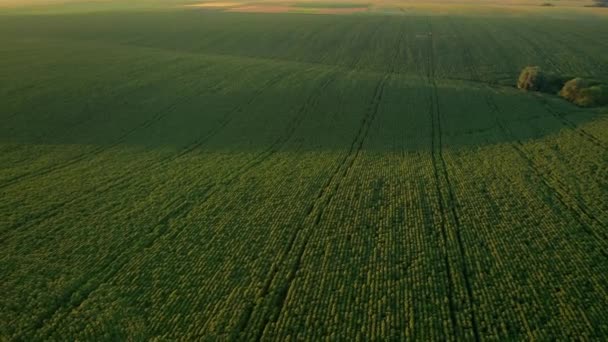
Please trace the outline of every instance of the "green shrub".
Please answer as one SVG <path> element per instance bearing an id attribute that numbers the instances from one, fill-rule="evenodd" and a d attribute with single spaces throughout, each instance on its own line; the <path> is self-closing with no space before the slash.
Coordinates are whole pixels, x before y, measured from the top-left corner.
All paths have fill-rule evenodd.
<path id="1" fill-rule="evenodd" d="M 520 89 L 535 91 L 540 91 L 542 85 L 545 81 L 545 76 L 540 67 L 536 66 L 528 66 L 523 69 L 518 79 L 517 86 Z"/>
<path id="2" fill-rule="evenodd" d="M 522 71 L 518 79 L 517 86 L 520 89 L 531 91 L 537 91 L 551 93 L 557 93 L 562 87 L 565 81 L 565 78 L 543 72 L 539 66 L 527 66 Z"/>
<path id="3" fill-rule="evenodd" d="M 608 86 L 599 84 L 596 82 L 579 78 L 575 78 L 565 83 L 565 84 L 559 94 L 562 97 L 580 106 L 587 107 L 606 105 L 608 104 Z"/>

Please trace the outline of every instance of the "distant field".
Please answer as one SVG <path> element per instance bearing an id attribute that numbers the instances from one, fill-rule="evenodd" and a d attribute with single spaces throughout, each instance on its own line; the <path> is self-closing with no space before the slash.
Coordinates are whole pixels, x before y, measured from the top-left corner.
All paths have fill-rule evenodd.
<path id="1" fill-rule="evenodd" d="M 0 13 L 0 340 L 314 340 L 523 340 L 604 340 L 608 331 L 608 108 L 581 109 L 553 95 L 520 92 L 513 86 L 522 67 L 535 64 L 550 72 L 608 81 L 608 9 L 584 8 L 585 2 L 559 1 L 554 9 L 531 2 L 513 4 L 374 2 L 359 13 L 230 13 L 229 8 L 256 4 L 240 2 L 219 6 L 192 7 L 200 1 L 107 2 L 14 6 Z M 331 1 L 303 7 L 322 10 L 360 7 L 368 3 Z M 290 9 L 303 6 L 298 1 L 281 5 Z"/>

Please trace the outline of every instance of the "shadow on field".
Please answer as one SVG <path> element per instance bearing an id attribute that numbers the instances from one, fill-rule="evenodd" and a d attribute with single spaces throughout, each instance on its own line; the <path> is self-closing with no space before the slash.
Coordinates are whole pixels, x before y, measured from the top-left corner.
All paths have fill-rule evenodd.
<path id="1" fill-rule="evenodd" d="M 581 109 L 557 97 L 520 91 L 507 87 L 490 86 L 474 82 L 443 80 L 437 83 L 437 98 L 432 97 L 433 88 L 424 78 L 393 75 L 385 79 L 374 73 L 352 74 L 328 72 L 291 84 L 287 75 L 278 75 L 275 83 L 254 78 L 248 81 L 263 84 L 258 88 L 243 90 L 210 89 L 203 85 L 163 84 L 140 89 L 129 96 L 116 92 L 91 98 L 82 98 L 64 93 L 60 99 L 49 95 L 14 105 L 14 112 L 5 113 L 4 124 L 0 129 L 0 143 L 35 145 L 79 145 L 98 146 L 101 151 L 114 146 L 133 146 L 146 149 L 171 149 L 182 152 L 199 150 L 232 152 L 258 150 L 316 151 L 349 149 L 355 139 L 363 139 L 361 149 L 373 151 L 404 150 L 408 151 L 427 150 L 440 135 L 443 148 L 468 148 L 514 141 L 534 140 L 593 121 L 602 110 Z"/>
<path id="2" fill-rule="evenodd" d="M 537 139 L 593 121 L 600 110 L 583 110 L 553 96 L 524 93 L 508 87 L 493 86 L 480 82 L 457 81 L 475 74 L 484 79 L 516 79 L 519 66 L 508 64 L 502 50 L 465 51 L 484 44 L 464 44 L 455 38 L 454 26 L 475 35 L 490 27 L 484 20 L 434 20 L 433 32 L 429 32 L 429 19 L 423 16 L 403 18 L 378 16 L 361 17 L 285 16 L 234 14 L 218 15 L 200 12 L 177 11 L 164 13 L 104 13 L 46 16 L 18 16 L 2 18 L 4 65 L 8 79 L 0 87 L 1 118 L 0 143 L 32 145 L 78 145 L 97 146 L 100 152 L 114 146 L 136 146 L 149 149 L 168 148 L 178 151 L 319 150 L 345 150 L 356 144 L 367 150 L 428 150 L 440 136 L 442 147 L 459 148 Z M 603 71 L 600 57 L 580 58 L 586 69 Z M 507 32 L 514 22 L 505 20 L 494 22 Z M 525 47 L 528 43 L 515 39 L 513 47 Z M 169 18 L 173 26 L 162 26 Z M 487 32 L 483 38 L 495 42 Z"/>

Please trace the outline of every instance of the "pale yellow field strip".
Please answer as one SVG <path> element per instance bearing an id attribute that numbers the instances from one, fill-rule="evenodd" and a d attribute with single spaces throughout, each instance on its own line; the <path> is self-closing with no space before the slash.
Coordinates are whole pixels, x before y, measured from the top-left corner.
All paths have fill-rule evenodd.
<path id="1" fill-rule="evenodd" d="M 211 8 L 218 8 L 229 7 L 240 6 L 244 3 L 234 2 L 205 2 L 207 3 L 188 4 L 187 7 L 192 7 Z"/>
<path id="2" fill-rule="evenodd" d="M 105 2 L 111 2 L 117 0 L 93 0 L 89 1 L 83 0 L 0 0 L 0 8 L 12 8 L 21 7 L 38 6 L 59 5 L 71 3 L 85 3 L 90 2 L 90 3 L 94 2 L 98 3 Z"/>
<path id="3" fill-rule="evenodd" d="M 243 6 L 239 7 L 231 8 L 226 11 L 231 12 L 237 12 L 258 13 L 284 13 L 289 11 L 291 7 L 287 6 L 275 5 L 276 6 L 270 5 L 250 5 L 248 6 Z"/>

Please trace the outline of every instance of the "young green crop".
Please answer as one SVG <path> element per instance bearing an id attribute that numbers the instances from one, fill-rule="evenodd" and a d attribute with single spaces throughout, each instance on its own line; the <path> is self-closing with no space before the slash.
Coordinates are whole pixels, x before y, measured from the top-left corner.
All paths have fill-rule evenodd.
<path id="1" fill-rule="evenodd" d="M 608 119 L 605 108 L 583 109 L 554 95 L 517 91 L 515 82 L 523 67 L 535 64 L 547 72 L 608 81 L 608 24 L 594 14 L 568 13 L 567 18 L 540 6 L 524 16 L 502 11 L 493 15 L 438 13 L 346 15 L 231 13 L 162 5 L 153 11 L 112 4 L 55 6 L 51 15 L 35 8 L 8 11 L 0 19 L 0 104 L 0 340 L 295 340 L 440 340 L 605 339 L 608 297 L 607 228 Z"/>

